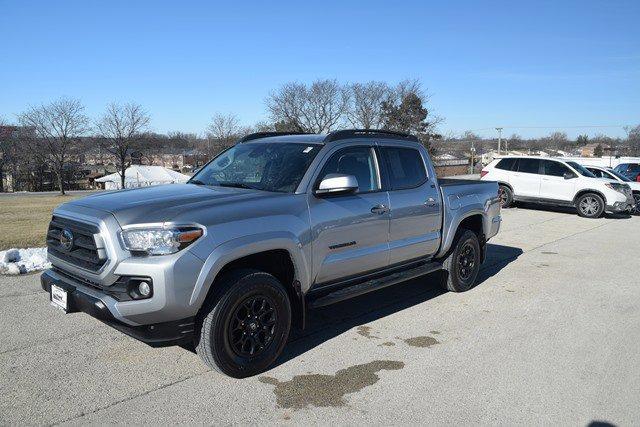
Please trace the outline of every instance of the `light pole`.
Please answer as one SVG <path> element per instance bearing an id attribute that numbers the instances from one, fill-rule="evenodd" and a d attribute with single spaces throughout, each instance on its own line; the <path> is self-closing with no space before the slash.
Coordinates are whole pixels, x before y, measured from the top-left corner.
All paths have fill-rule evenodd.
<path id="1" fill-rule="evenodd" d="M 501 136 L 503 128 L 501 127 L 497 127 L 495 128 L 498 132 L 498 155 L 502 154 L 501 153 Z"/>

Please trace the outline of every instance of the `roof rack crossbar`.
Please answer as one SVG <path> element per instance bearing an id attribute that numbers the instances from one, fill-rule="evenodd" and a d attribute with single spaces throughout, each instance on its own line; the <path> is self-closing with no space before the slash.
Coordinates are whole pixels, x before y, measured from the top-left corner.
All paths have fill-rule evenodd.
<path id="1" fill-rule="evenodd" d="M 350 129 L 346 130 L 343 130 L 331 132 L 325 137 L 324 142 L 329 142 L 346 139 L 355 138 L 359 138 L 376 135 L 386 137 L 390 139 L 395 139 L 408 141 L 419 142 L 418 138 L 416 136 L 405 133 L 387 130 L 377 129 Z"/>
<path id="2" fill-rule="evenodd" d="M 289 135 L 301 135 L 308 134 L 305 132 L 257 132 L 246 135 L 239 140 L 238 143 L 241 143 L 257 139 L 269 137 Z"/>

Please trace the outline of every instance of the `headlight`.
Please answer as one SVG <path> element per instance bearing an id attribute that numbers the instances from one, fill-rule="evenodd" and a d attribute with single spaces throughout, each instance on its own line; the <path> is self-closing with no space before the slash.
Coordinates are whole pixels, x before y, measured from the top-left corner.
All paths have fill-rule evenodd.
<path id="1" fill-rule="evenodd" d="M 625 194 L 627 193 L 627 188 L 631 188 L 629 186 L 625 184 L 615 183 L 605 183 L 605 186 L 615 191 Z"/>
<path id="2" fill-rule="evenodd" d="M 129 251 L 143 253 L 150 255 L 163 255 L 175 253 L 191 244 L 204 234 L 202 228 L 195 226 L 186 226 L 164 227 L 161 226 L 157 227 L 132 228 L 121 231 L 121 236 L 124 247 Z"/>

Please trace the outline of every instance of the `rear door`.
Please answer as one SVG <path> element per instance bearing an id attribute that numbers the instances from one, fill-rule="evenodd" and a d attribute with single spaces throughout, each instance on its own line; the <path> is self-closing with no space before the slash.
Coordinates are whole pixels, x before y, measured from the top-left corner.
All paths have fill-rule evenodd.
<path id="1" fill-rule="evenodd" d="M 540 189 L 540 198 L 544 199 L 568 202 L 573 201 L 576 189 L 576 179 L 565 179 L 565 174 L 569 174 L 575 178 L 577 178 L 575 173 L 562 163 L 554 160 L 542 160 L 542 174 Z"/>
<path id="2" fill-rule="evenodd" d="M 515 170 L 511 173 L 511 177 L 509 182 L 513 188 L 515 196 L 535 198 L 539 198 L 541 179 L 540 171 L 541 163 L 540 159 L 526 158 L 519 158 L 515 166 Z"/>
<path id="3" fill-rule="evenodd" d="M 426 166 L 428 161 L 421 151 L 412 146 L 386 145 L 382 142 L 378 148 L 383 164 L 383 184 L 388 191 L 390 207 L 389 253 L 391 265 L 417 258 L 432 256 L 436 253 L 440 245 L 441 229 L 441 200 L 434 176 L 430 176 Z"/>

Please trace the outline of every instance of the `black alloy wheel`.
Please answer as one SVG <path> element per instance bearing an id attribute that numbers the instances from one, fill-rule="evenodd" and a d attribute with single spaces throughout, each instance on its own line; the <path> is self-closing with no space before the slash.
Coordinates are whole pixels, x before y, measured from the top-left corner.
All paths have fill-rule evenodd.
<path id="1" fill-rule="evenodd" d="M 272 342 L 275 334 L 277 319 L 277 314 L 274 303 L 267 295 L 254 295 L 244 300 L 236 309 L 230 319 L 230 324 L 228 329 L 229 335 L 228 339 L 232 349 L 237 355 L 244 357 L 252 357 L 257 356 L 267 349 Z"/>

